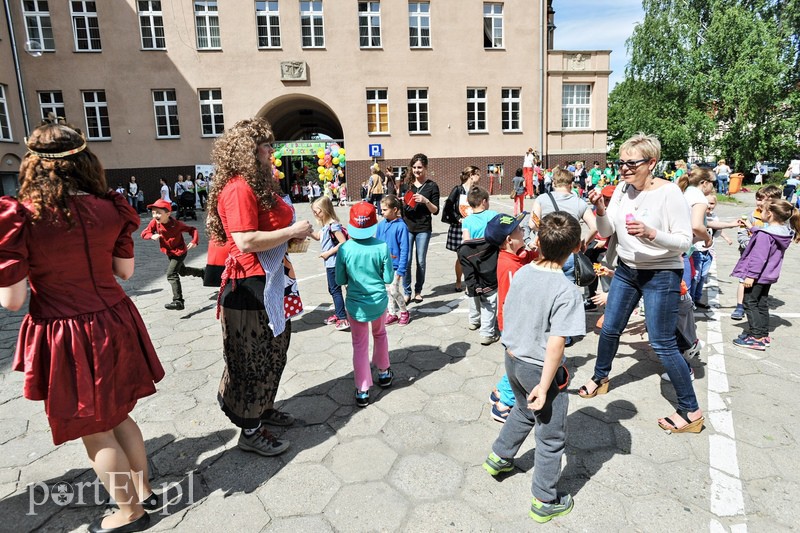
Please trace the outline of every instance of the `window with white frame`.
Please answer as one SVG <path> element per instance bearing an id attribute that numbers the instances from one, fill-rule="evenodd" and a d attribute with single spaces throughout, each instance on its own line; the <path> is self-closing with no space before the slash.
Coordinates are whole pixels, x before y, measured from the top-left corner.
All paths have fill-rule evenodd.
<path id="1" fill-rule="evenodd" d="M 156 128 L 156 137 L 160 139 L 180 138 L 180 131 L 178 119 L 178 110 L 176 96 L 176 91 L 173 88 L 164 90 L 152 90 Z"/>
<path id="2" fill-rule="evenodd" d="M 23 15 L 25 22 L 26 32 L 27 38 L 30 43 L 38 43 L 38 50 L 50 52 L 55 51 L 55 46 L 49 9 L 47 0 L 25 0 L 22 2 L 23 8 Z"/>
<path id="3" fill-rule="evenodd" d="M 50 113 L 57 117 L 65 118 L 65 110 L 64 106 L 63 95 L 61 91 L 43 91 L 38 92 L 38 96 L 42 120 L 43 119 L 47 118 Z"/>
<path id="4" fill-rule="evenodd" d="M 160 0 L 137 0 L 140 31 L 142 50 L 165 50 L 166 48 L 162 8 Z"/>
<path id="5" fill-rule="evenodd" d="M 5 85 L 0 84 L 0 141 L 12 141 L 10 122 L 6 95 L 7 93 Z"/>
<path id="6" fill-rule="evenodd" d="M 591 84 L 564 84 L 562 88 L 562 128 L 590 128 L 591 99 Z"/>
<path id="7" fill-rule="evenodd" d="M 87 130 L 87 139 L 92 140 L 111 140 L 111 134 L 108 110 L 105 91 L 101 90 L 95 91 L 82 91 L 82 93 Z"/>
<path id="8" fill-rule="evenodd" d="M 484 29 L 484 48 L 503 48 L 503 3 L 484 3 L 484 13 L 483 17 Z"/>
<path id="9" fill-rule="evenodd" d="M 382 88 L 378 89 L 367 89 L 366 93 L 368 122 L 368 134 L 384 134 L 389 133 L 388 102 L 388 89 Z"/>
<path id="10" fill-rule="evenodd" d="M 381 47 L 381 24 L 380 1 L 367 1 L 365 2 L 358 2 L 359 20 L 359 36 L 361 48 L 376 48 Z"/>
<path id="11" fill-rule="evenodd" d="M 258 48 L 280 48 L 281 44 L 280 21 L 278 1 L 255 1 Z"/>
<path id="12" fill-rule="evenodd" d="M 199 96 L 201 116 L 202 132 L 202 137 L 215 137 L 221 135 L 224 129 L 224 122 L 222 96 L 221 89 L 218 88 L 214 89 L 199 89 Z"/>
<path id="13" fill-rule="evenodd" d="M 487 132 L 486 113 L 487 105 L 486 88 L 467 88 L 467 132 Z"/>
<path id="14" fill-rule="evenodd" d="M 304 48 L 321 48 L 325 46 L 323 9 L 323 1 L 300 1 L 300 7 L 302 46 Z"/>
<path id="15" fill-rule="evenodd" d="M 427 88 L 412 88 L 407 90 L 408 106 L 408 123 L 409 133 L 429 133 L 428 109 L 429 105 Z"/>
<path id="16" fill-rule="evenodd" d="M 514 132 L 521 131 L 521 89 L 517 88 L 502 88 L 501 93 L 502 131 L 507 132 Z"/>
<path id="17" fill-rule="evenodd" d="M 217 0 L 194 0 L 194 7 L 197 49 L 200 50 L 216 50 L 221 48 L 220 31 Z"/>
<path id="18" fill-rule="evenodd" d="M 411 48 L 431 48 L 430 23 L 430 2 L 409 2 L 409 36 Z"/>
<path id="19" fill-rule="evenodd" d="M 87 0 L 71 0 L 70 3 L 74 40 L 75 51 L 88 51 L 92 52 L 101 51 L 101 44 L 99 26 L 95 1 Z"/>

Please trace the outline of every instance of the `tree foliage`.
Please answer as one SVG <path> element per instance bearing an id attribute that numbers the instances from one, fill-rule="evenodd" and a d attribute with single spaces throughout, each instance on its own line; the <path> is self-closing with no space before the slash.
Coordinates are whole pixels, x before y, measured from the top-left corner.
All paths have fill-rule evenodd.
<path id="1" fill-rule="evenodd" d="M 800 130 L 800 0 L 643 0 L 645 19 L 635 29 L 627 44 L 630 57 L 625 80 L 612 91 L 609 101 L 609 135 L 616 148 L 626 138 L 639 131 L 653 133 L 661 139 L 665 159 L 685 158 L 690 149 L 712 153 L 725 158 L 740 170 L 747 170 L 756 160 L 787 159 L 797 153 Z"/>

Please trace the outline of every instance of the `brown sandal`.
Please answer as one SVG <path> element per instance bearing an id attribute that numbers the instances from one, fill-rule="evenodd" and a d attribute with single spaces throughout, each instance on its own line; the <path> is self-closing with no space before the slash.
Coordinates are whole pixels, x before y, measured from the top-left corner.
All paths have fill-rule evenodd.
<path id="1" fill-rule="evenodd" d="M 699 433 L 702 431 L 704 420 L 703 416 L 693 421 L 688 418 L 688 412 L 678 409 L 676 412 L 687 424 L 681 427 L 677 427 L 675 423 L 668 417 L 662 418 L 668 425 L 663 424 L 661 421 L 658 422 L 659 426 L 669 434 L 674 433 Z"/>
<path id="2" fill-rule="evenodd" d="M 579 396 L 587 399 L 592 398 L 599 394 L 607 394 L 609 387 L 609 382 L 608 378 L 598 378 L 592 377 L 591 380 L 597 387 L 590 393 L 585 385 L 581 386 L 578 392 Z"/>

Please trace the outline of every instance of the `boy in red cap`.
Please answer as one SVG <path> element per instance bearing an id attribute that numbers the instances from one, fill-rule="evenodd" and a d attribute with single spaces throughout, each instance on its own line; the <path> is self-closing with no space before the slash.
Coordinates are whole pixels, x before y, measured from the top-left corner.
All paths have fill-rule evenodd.
<path id="1" fill-rule="evenodd" d="M 196 228 L 174 219 L 170 216 L 171 204 L 167 200 L 160 199 L 147 206 L 152 212 L 153 219 L 140 235 L 144 239 L 157 240 L 163 253 L 169 258 L 169 262 L 166 273 L 167 279 L 171 286 L 173 295 L 173 301 L 165 304 L 165 308 L 171 310 L 184 310 L 184 303 L 179 276 L 191 275 L 199 278 L 204 278 L 204 269 L 188 267 L 183 264 L 188 250 L 197 246 L 199 234 Z M 184 242 L 183 233 L 187 233 L 193 238 L 188 245 Z"/>

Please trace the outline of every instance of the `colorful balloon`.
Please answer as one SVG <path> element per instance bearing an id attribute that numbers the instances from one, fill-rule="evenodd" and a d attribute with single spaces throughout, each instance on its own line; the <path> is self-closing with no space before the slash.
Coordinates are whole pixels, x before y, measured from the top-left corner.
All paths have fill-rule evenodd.
<path id="1" fill-rule="evenodd" d="M 276 159 L 275 162 L 275 167 L 279 167 L 283 164 L 282 163 L 281 159 Z"/>
<path id="2" fill-rule="evenodd" d="M 322 166 L 318 166 L 318 170 L 317 168 L 319 174 L 323 174 L 325 170 L 326 169 Z"/>
<path id="3" fill-rule="evenodd" d="M 339 152 L 340 156 L 345 155 L 345 148 L 344 150 L 343 148 L 339 150 Z"/>

